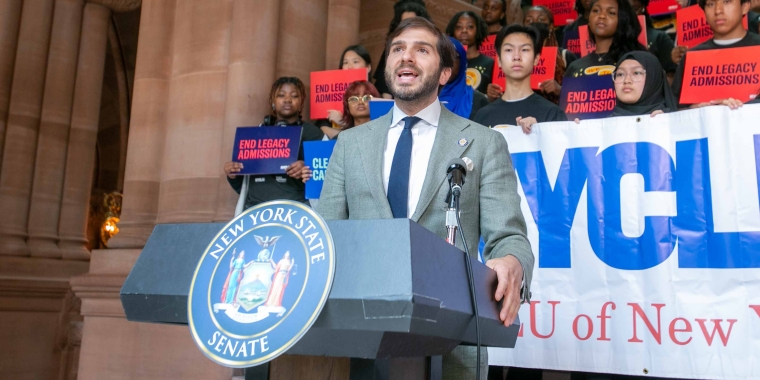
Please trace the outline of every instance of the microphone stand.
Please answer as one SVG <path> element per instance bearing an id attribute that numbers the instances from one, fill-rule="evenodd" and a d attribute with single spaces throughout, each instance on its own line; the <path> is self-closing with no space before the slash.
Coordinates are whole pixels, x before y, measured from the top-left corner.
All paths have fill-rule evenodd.
<path id="1" fill-rule="evenodd" d="M 461 194 L 461 187 L 458 185 L 452 185 L 450 189 L 449 202 L 448 208 L 446 212 L 446 223 L 447 235 L 446 242 L 455 246 L 456 236 L 458 226 L 459 202 L 459 197 Z"/>
<path id="2" fill-rule="evenodd" d="M 465 254 L 466 269 L 475 320 L 476 346 L 476 379 L 480 380 L 481 345 L 479 321 L 479 313 L 474 283 L 474 277 L 471 259 L 467 243 L 461 227 L 461 223 L 459 209 L 459 200 L 462 190 L 461 185 L 451 182 L 451 173 L 449 174 L 450 186 L 450 190 L 448 200 L 448 207 L 446 213 L 446 222 L 447 236 L 446 241 L 455 247 L 456 234 L 458 230 L 463 243 Z"/>

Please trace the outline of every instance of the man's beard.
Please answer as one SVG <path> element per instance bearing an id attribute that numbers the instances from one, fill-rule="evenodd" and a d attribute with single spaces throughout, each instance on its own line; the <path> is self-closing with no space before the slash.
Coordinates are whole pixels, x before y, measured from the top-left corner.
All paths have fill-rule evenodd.
<path id="1" fill-rule="evenodd" d="M 441 73 L 441 69 L 434 75 L 422 75 L 422 71 L 418 67 L 411 65 L 401 65 L 394 70 L 390 71 L 386 70 L 385 75 L 385 79 L 389 87 L 394 98 L 403 101 L 412 101 L 420 99 L 432 93 L 437 93 L 439 84 L 438 79 Z M 421 85 L 416 90 L 410 86 L 396 85 L 393 78 L 397 75 L 397 71 L 404 68 L 412 68 L 421 76 Z"/>

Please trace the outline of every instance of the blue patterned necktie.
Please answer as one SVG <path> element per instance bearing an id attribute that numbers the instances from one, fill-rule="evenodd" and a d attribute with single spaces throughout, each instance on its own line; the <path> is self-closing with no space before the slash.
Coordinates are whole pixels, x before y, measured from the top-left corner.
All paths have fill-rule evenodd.
<path id="1" fill-rule="evenodd" d="M 410 177 L 410 165 L 413 143 L 413 139 L 411 130 L 414 125 L 422 119 L 416 117 L 405 117 L 403 130 L 398 141 L 393 158 L 392 163 L 388 186 L 387 196 L 392 212 L 394 218 L 407 218 L 409 181 Z"/>

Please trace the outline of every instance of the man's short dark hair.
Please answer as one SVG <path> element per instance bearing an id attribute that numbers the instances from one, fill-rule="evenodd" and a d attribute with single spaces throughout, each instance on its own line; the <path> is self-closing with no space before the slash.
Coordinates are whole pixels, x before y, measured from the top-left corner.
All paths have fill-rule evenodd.
<path id="1" fill-rule="evenodd" d="M 501 29 L 496 36 L 494 46 L 499 57 L 501 56 L 501 49 L 503 42 L 507 36 L 515 33 L 519 33 L 527 35 L 533 44 L 534 55 L 538 55 L 541 54 L 543 42 L 539 31 L 534 27 L 530 25 L 525 26 L 518 24 L 512 24 Z"/>
<path id="2" fill-rule="evenodd" d="M 698 0 L 698 4 L 704 11 L 707 0 Z M 751 2 L 751 0 L 741 0 L 740 3 L 740 4 L 747 3 Z"/>
<path id="3" fill-rule="evenodd" d="M 385 50 L 388 55 L 391 53 L 391 44 L 393 40 L 405 31 L 409 29 L 423 29 L 431 33 L 437 37 L 437 41 L 435 47 L 440 59 L 440 68 L 453 68 L 454 64 L 455 50 L 448 38 L 431 22 L 421 17 L 414 17 L 402 21 L 394 31 L 387 38 Z"/>
<path id="4" fill-rule="evenodd" d="M 461 11 L 454 15 L 447 26 L 446 30 L 446 34 L 452 37 L 456 37 L 454 33 L 458 22 L 461 17 L 466 16 L 471 18 L 474 20 L 476 29 L 474 38 L 475 40 L 475 45 L 479 47 L 488 34 L 488 26 L 481 16 L 472 11 Z"/>
<path id="5" fill-rule="evenodd" d="M 394 4 L 394 16 L 390 24 L 388 34 L 392 33 L 398 26 L 402 22 L 401 18 L 403 14 L 408 12 L 413 13 L 418 17 L 421 17 L 430 20 L 430 16 L 426 8 L 424 1 L 418 0 L 400 0 Z"/>

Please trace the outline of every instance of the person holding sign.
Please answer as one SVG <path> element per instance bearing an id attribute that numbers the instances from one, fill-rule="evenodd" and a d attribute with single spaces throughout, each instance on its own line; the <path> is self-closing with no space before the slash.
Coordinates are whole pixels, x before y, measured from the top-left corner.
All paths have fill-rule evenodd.
<path id="1" fill-rule="evenodd" d="M 471 11 L 465 11 L 455 14 L 450 21 L 446 30 L 446 34 L 456 39 L 463 45 L 467 47 L 467 83 L 474 89 L 486 94 L 488 93 L 488 88 L 492 81 L 492 76 L 494 64 L 494 60 L 480 53 L 479 48 L 487 35 L 487 27 L 482 18 Z"/>
<path id="2" fill-rule="evenodd" d="M 580 77 L 590 75 L 610 75 L 614 70 L 614 66 L 621 56 L 631 51 L 646 51 L 645 47 L 638 42 L 638 36 L 641 32 L 641 26 L 628 0 L 594 0 L 591 5 L 588 28 L 590 37 L 596 44 L 596 51 L 573 62 L 568 67 L 564 77 Z"/>
<path id="3" fill-rule="evenodd" d="M 467 64 L 466 50 L 462 44 L 451 36 L 449 39 L 455 48 L 454 66 L 452 69 L 452 76 L 448 83 L 444 86 L 439 95 L 440 100 L 445 103 L 445 107 L 461 117 L 472 119 L 480 109 L 489 104 L 489 100 L 485 95 L 474 89 L 467 84 L 467 77 L 465 68 Z"/>
<path id="4" fill-rule="evenodd" d="M 366 69 L 369 79 L 372 67 L 370 53 L 361 45 L 351 45 L 344 50 L 339 66 L 340 70 L 362 69 Z M 344 113 L 339 110 L 328 110 L 327 124 L 324 119 L 318 120 L 314 123 L 327 135 L 332 138 L 338 131 L 333 125 L 338 127 L 345 128 L 343 123 Z"/>
<path id="5" fill-rule="evenodd" d="M 376 97 L 381 97 L 374 85 L 367 81 L 355 81 L 349 85 L 344 95 L 344 106 L 343 117 L 340 124 L 344 126 L 342 130 L 350 129 L 356 126 L 364 124 L 370 121 L 369 101 Z M 305 183 L 311 179 L 313 173 L 311 168 L 308 163 L 302 169 L 302 181 Z M 332 133 L 325 133 L 331 140 L 336 138 L 341 131 L 330 128 Z"/>
<path id="6" fill-rule="evenodd" d="M 303 121 L 301 115 L 305 100 L 305 88 L 303 82 L 295 77 L 280 77 L 272 86 L 270 93 L 271 114 L 265 117 L 263 125 L 268 126 L 280 125 L 285 126 L 293 126 L 297 125 L 302 127 L 301 145 L 299 149 L 298 160 L 287 167 L 283 175 L 267 175 L 251 176 L 245 181 L 244 176 L 238 175 L 243 169 L 243 163 L 232 161 L 224 164 L 224 171 L 232 188 L 245 199 L 243 210 L 267 201 L 279 199 L 285 199 L 297 201 L 308 204 L 304 192 L 304 186 L 301 181 L 301 172 L 304 165 L 303 158 L 303 141 L 321 140 L 324 136 L 320 129 L 309 123 Z M 246 181 L 248 186 L 243 186 Z"/>
<path id="7" fill-rule="evenodd" d="M 576 0 L 575 5 L 575 9 L 579 17 L 573 22 L 565 27 L 563 33 L 562 49 L 567 49 L 574 53 L 576 56 L 580 56 L 581 52 L 579 31 L 578 30 L 580 26 L 588 25 L 589 15 L 591 7 L 591 0 Z"/>
<path id="8" fill-rule="evenodd" d="M 622 56 L 617 64 L 616 72 L 612 73 L 617 100 L 612 116 L 631 116 L 649 114 L 653 117 L 658 114 L 677 111 L 677 102 L 665 80 L 665 73 L 657 57 L 649 53 L 636 51 L 628 53 Z"/>
<path id="9" fill-rule="evenodd" d="M 690 51 L 718 50 L 732 48 L 760 46 L 760 36 L 753 33 L 748 33 L 743 24 L 743 18 L 750 10 L 750 0 L 699 0 L 699 6 L 705 11 L 705 18 L 713 33 L 713 38 L 689 50 Z M 715 99 L 709 102 L 704 102 L 693 104 L 685 104 L 680 101 L 684 77 L 684 72 L 689 56 L 688 52 L 679 63 L 673 83 L 673 92 L 678 99 L 681 107 L 687 107 L 696 108 L 713 105 L 726 105 L 733 109 L 740 107 L 742 102 L 731 97 L 723 99 Z"/>
<path id="10" fill-rule="evenodd" d="M 523 25 L 531 25 L 539 31 L 544 47 L 549 46 L 557 46 L 559 45 L 555 35 L 554 18 L 552 12 L 544 6 L 532 6 L 525 14 Z M 566 49 L 557 49 L 556 62 L 554 79 L 542 82 L 540 85 L 540 90 L 544 98 L 558 105 L 561 90 L 561 83 L 568 64 L 574 62 L 577 58 L 573 53 Z"/>
<path id="11" fill-rule="evenodd" d="M 503 96 L 479 111 L 474 120 L 478 123 L 491 127 L 504 124 L 521 126 L 526 134 L 530 133 L 534 124 L 542 122 L 559 121 L 567 121 L 565 114 L 559 107 L 533 92 L 530 83 L 530 77 L 540 57 L 541 49 L 539 33 L 533 26 L 511 25 L 501 30 L 495 39 L 499 54 L 498 59 L 507 81 L 506 90 Z"/>
<path id="12" fill-rule="evenodd" d="M 337 124 L 341 125 L 341 129 L 328 128 L 328 129 L 322 128 L 323 132 L 332 140 L 338 135 L 340 131 L 352 128 L 357 125 L 364 124 L 370 120 L 369 102 L 375 97 L 381 97 L 374 85 L 367 81 L 355 81 L 350 84 L 346 90 L 343 97 L 343 111 L 340 119 Z"/>

